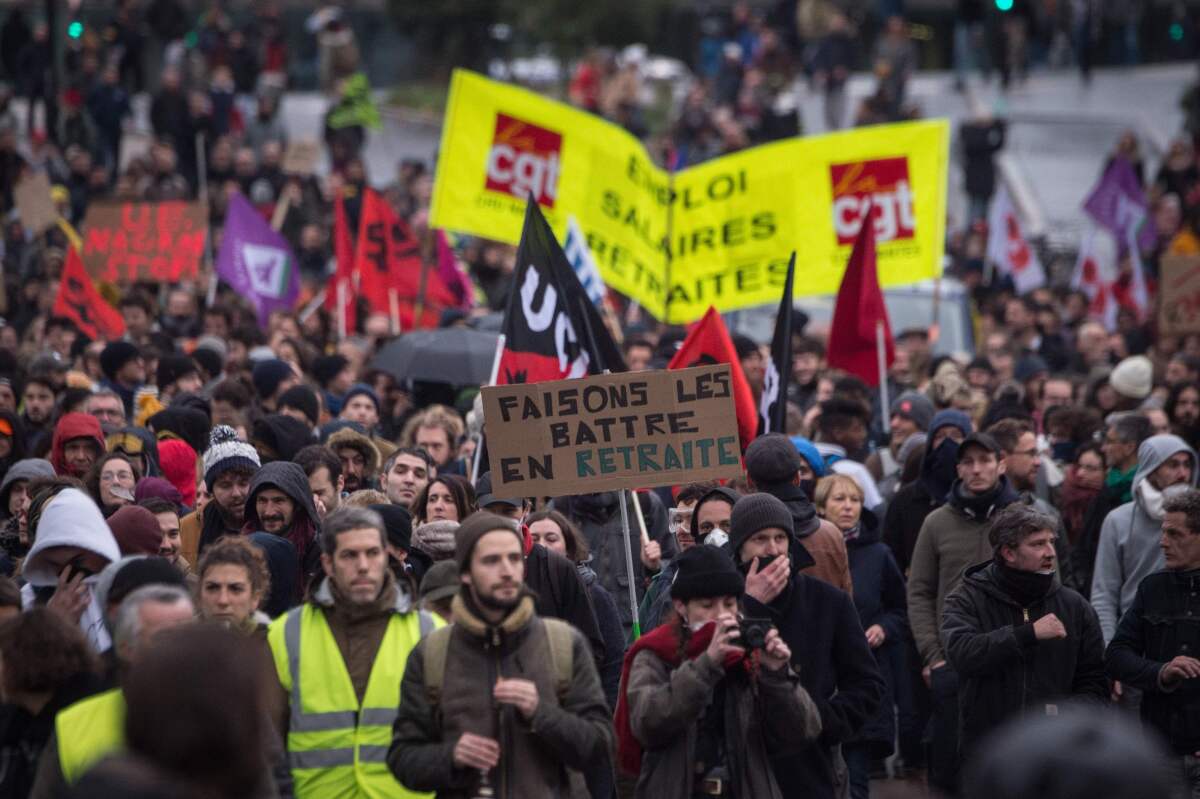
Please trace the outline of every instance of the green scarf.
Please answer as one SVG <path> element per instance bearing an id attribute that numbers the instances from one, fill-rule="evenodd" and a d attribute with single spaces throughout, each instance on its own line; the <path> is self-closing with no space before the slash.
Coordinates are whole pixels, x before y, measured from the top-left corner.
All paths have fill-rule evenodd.
<path id="1" fill-rule="evenodd" d="M 1132 500 L 1132 484 L 1133 478 L 1137 470 L 1137 466 L 1135 465 L 1125 472 L 1121 472 L 1115 467 L 1110 468 L 1106 476 L 1105 484 L 1107 488 L 1114 492 L 1120 492 L 1119 500 L 1122 504 Z"/>

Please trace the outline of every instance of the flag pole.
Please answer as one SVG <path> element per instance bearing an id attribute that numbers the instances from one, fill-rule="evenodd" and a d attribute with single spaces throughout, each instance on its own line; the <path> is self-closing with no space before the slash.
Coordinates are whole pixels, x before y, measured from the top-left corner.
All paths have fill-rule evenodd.
<path id="1" fill-rule="evenodd" d="M 496 384 L 497 379 L 503 352 L 505 347 L 506 337 L 502 332 L 498 337 L 493 361 L 487 385 L 491 386 Z M 480 445 L 482 442 L 482 433 L 480 439 L 477 443 L 475 455 L 472 460 L 471 481 L 473 486 L 478 478 L 480 459 Z"/>
<path id="2" fill-rule="evenodd" d="M 632 636 L 634 640 L 640 638 L 640 623 L 638 613 L 638 607 L 632 555 L 632 545 L 630 539 L 631 534 L 625 488 L 618 491 L 623 532 L 626 569 L 629 577 L 628 586 L 632 626 Z"/>
<path id="3" fill-rule="evenodd" d="M 338 279 L 336 287 L 337 291 L 338 323 L 339 341 L 344 341 L 347 335 L 346 298 L 346 290 L 347 288 L 345 279 Z"/>
<path id="4" fill-rule="evenodd" d="M 888 434 L 890 430 L 890 406 L 887 383 L 886 349 L 884 324 L 881 320 L 876 322 L 876 335 L 879 381 L 879 387 L 881 407 L 881 425 L 883 433 Z"/>
<path id="5" fill-rule="evenodd" d="M 389 312 L 391 323 L 391 330 L 393 335 L 399 335 L 401 331 L 399 308 L 397 291 L 395 287 L 389 287 L 388 291 L 389 301 Z"/>

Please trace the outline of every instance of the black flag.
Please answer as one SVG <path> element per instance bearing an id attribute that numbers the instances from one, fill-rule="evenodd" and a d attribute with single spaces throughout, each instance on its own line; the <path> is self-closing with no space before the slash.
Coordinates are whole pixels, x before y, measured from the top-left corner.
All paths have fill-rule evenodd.
<path id="1" fill-rule="evenodd" d="M 624 372 L 626 368 L 622 355 L 567 259 L 536 202 L 528 201 L 521 241 L 516 255 L 517 265 L 503 325 L 505 341 L 497 375 L 497 384 L 530 383 L 600 374 L 605 371 Z"/>
<path id="2" fill-rule="evenodd" d="M 759 411 L 759 434 L 786 432 L 787 398 L 789 381 L 792 373 L 792 342 L 794 326 L 793 297 L 793 281 L 796 255 L 794 251 L 789 262 L 785 284 L 777 316 L 771 347 L 771 355 L 766 371 Z"/>

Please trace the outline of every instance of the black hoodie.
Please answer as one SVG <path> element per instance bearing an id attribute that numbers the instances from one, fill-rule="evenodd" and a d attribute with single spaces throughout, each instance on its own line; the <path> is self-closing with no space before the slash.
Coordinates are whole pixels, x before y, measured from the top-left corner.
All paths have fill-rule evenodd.
<path id="1" fill-rule="evenodd" d="M 257 495 L 266 488 L 276 488 L 288 496 L 295 505 L 292 522 L 288 529 L 279 535 L 292 543 L 297 552 L 299 570 L 297 589 L 293 596 L 293 605 L 303 600 L 311 580 L 321 574 L 319 537 L 320 524 L 311 489 L 303 469 L 294 462 L 276 461 L 264 465 L 255 475 L 251 483 L 246 502 L 242 533 L 246 535 L 263 530 L 256 506 Z"/>

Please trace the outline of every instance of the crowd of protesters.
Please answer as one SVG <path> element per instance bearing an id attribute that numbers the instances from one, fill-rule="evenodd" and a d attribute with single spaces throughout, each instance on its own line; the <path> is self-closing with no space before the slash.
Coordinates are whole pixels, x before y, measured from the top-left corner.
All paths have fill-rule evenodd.
<path id="1" fill-rule="evenodd" d="M 0 796 L 585 796 L 866 797 L 885 776 L 963 796 L 1082 795 L 1165 795 L 1185 784 L 1200 792 L 1200 620 L 1200 336 L 1161 336 L 1148 309 L 1125 306 L 1110 331 L 1078 291 L 1046 287 L 1019 297 L 1001 280 L 984 281 L 985 228 L 967 228 L 950 243 L 954 269 L 971 288 L 979 348 L 968 357 L 935 356 L 928 329 L 899 331 L 886 409 L 861 379 L 829 368 L 821 330 L 796 333 L 785 432 L 759 436 L 745 449 L 743 478 L 638 491 L 624 516 L 617 493 L 501 498 L 475 463 L 483 420 L 473 406 L 478 387 L 415 381 L 369 365 L 389 336 L 388 319 L 362 314 L 362 328 L 339 340 L 325 311 L 272 314 L 264 331 L 243 299 L 223 287 L 209 303 L 205 283 L 109 287 L 127 334 L 93 342 L 51 311 L 71 237 L 70 224 L 26 236 L 12 194 L 20 177 L 44 170 L 63 221 L 78 224 L 96 199 L 206 198 L 216 241 L 234 190 L 271 215 L 296 251 L 308 301 L 329 279 L 334 197 L 353 215 L 367 185 L 360 128 L 327 129 L 328 177 L 283 174 L 288 132 L 277 115 L 288 60 L 269 4 L 236 23 L 216 6 L 196 20 L 120 5 L 105 36 L 83 40 L 58 98 L 24 82 L 17 93 L 42 105 L 20 125 L 9 93 L 0 96 L 0 187 L 7 303 L 0 348 Z M 795 44 L 740 7 L 703 83 L 687 99 L 674 145 L 685 163 L 797 131 L 778 94 L 800 71 Z M 1200 178 L 1190 140 L 1181 137 L 1155 176 L 1140 168 L 1134 141 L 1113 156 L 1133 161 L 1152 203 L 1158 246 L 1140 255 L 1152 285 L 1163 253 L 1200 253 Z M 503 309 L 512 289 L 513 248 L 475 239 L 457 249 L 479 294 L 475 309 L 444 314 L 444 327 Z M 574 101 L 637 126 L 637 57 L 602 80 L 603 59 L 583 65 L 571 86 Z M 403 162 L 384 195 L 436 257 L 426 219 L 432 180 L 423 163 Z M 643 322 L 627 324 L 622 347 L 629 369 L 665 368 L 684 332 Z M 357 60 L 352 37 L 333 13 L 317 19 L 332 106 Z M 150 152 L 119 162 L 131 93 L 150 90 Z M 879 40 L 894 68 L 879 71 L 881 93 L 901 99 L 910 42 L 898 21 Z M 845 21 L 835 16 L 811 58 L 827 85 L 843 73 Z M 736 335 L 737 365 L 760 400 L 769 356 L 761 343 Z M 1122 756 L 1140 765 L 1141 784 L 1099 778 Z M 1047 782 L 1056 756 L 1077 783 Z M 148 81 L 140 49 L 152 50 L 162 69 Z M 28 53 L 4 68 L 27 80 Z M 707 92 L 731 113 L 722 131 Z M 1040 745 L 1013 756 L 1027 729 Z M 1136 713 L 1158 739 L 1141 740 Z M 11 11 L 0 40 L 15 38 Z"/>

